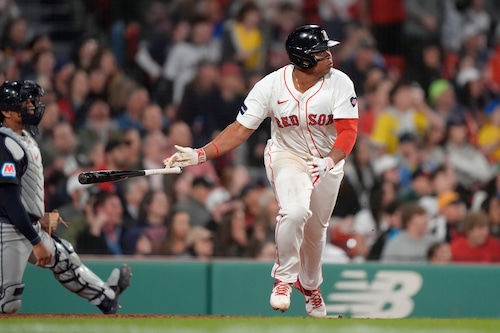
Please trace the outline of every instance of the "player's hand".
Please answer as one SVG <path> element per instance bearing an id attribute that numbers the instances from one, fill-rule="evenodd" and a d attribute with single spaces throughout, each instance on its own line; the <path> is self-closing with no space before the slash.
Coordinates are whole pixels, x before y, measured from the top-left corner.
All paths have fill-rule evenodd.
<path id="1" fill-rule="evenodd" d="M 307 159 L 308 170 L 313 180 L 313 185 L 316 185 L 321 179 L 323 177 L 333 168 L 335 164 L 331 157 L 321 158 L 314 157 L 308 154 Z"/>
<path id="2" fill-rule="evenodd" d="M 179 167 L 183 167 L 197 165 L 206 162 L 206 155 L 204 149 L 201 148 L 195 149 L 188 147 L 184 147 L 176 145 L 174 146 L 178 151 L 171 156 L 164 159 L 163 162 L 166 168 Z"/>
<path id="3" fill-rule="evenodd" d="M 33 253 L 36 259 L 36 265 L 42 267 L 43 267 L 51 263 L 52 258 L 52 254 L 51 253 L 43 243 L 44 242 L 39 242 L 39 243 L 33 246 Z"/>

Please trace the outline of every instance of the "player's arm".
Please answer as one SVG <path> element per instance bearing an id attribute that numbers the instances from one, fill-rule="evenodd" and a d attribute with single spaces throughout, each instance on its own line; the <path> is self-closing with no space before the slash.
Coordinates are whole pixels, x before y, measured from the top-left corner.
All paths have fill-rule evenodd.
<path id="1" fill-rule="evenodd" d="M 188 147 L 174 146 L 178 151 L 174 154 L 163 161 L 167 168 L 174 167 L 184 167 L 201 164 L 209 160 L 224 154 L 239 146 L 250 137 L 250 136 L 255 130 L 247 128 L 237 121 L 235 121 L 224 129 L 216 138 L 201 148 L 195 149 Z"/>
<path id="2" fill-rule="evenodd" d="M 2 203 L 4 213 L 11 223 L 29 240 L 32 245 L 38 244 L 41 240 L 38 234 L 34 229 L 28 214 L 21 201 L 19 185 L 8 183 L 2 183 L 0 186 L 0 196 Z"/>
<path id="3" fill-rule="evenodd" d="M 313 179 L 313 185 L 317 184 L 324 175 L 343 159 L 347 157 L 352 150 L 356 141 L 358 128 L 358 118 L 343 118 L 341 119 L 336 119 L 334 122 L 337 132 L 337 137 L 331 150 L 328 156 L 321 158 L 313 157 L 309 155 L 308 160 L 309 171 Z"/>
<path id="4" fill-rule="evenodd" d="M 345 119 L 336 119 L 334 122 L 337 132 L 337 137 L 334 144 L 332 149 L 329 155 L 332 159 L 335 164 L 348 156 L 352 150 L 355 144 L 357 136 L 358 130 L 358 118 L 347 118 Z"/>
<path id="5" fill-rule="evenodd" d="M 309 167 L 309 172 L 313 178 L 313 186 L 319 182 L 321 177 L 325 176 L 336 164 L 348 156 L 352 150 L 356 141 L 358 129 L 358 110 L 357 99 L 352 81 L 343 73 L 339 72 L 339 88 L 335 89 L 334 102 L 335 115 L 334 124 L 337 132 L 337 136 L 330 152 L 326 157 L 320 158 L 309 155 L 307 163 Z"/>
<path id="6" fill-rule="evenodd" d="M 211 142 L 207 144 L 203 147 L 206 155 L 206 159 L 209 160 L 224 154 L 236 148 L 246 141 L 251 135 L 255 131 L 252 129 L 250 129 L 244 126 L 237 121 L 235 121 L 228 126 L 218 135 Z"/>
<path id="7" fill-rule="evenodd" d="M 358 130 L 358 100 L 354 88 L 353 82 L 344 73 L 338 72 L 336 75 L 338 76 L 337 85 L 334 90 L 334 124 L 337 134 L 336 138 L 329 156 L 333 161 L 336 164 L 349 155 L 353 148 L 356 141 Z"/>
<path id="8" fill-rule="evenodd" d="M 250 136 L 260 125 L 264 119 L 268 117 L 268 109 L 265 102 L 269 100 L 270 88 L 270 78 L 268 76 L 256 84 L 249 93 L 241 107 L 235 121 L 224 129 L 218 136 L 201 148 L 195 149 L 188 147 L 174 146 L 178 151 L 171 156 L 164 159 L 164 163 L 167 168 L 172 167 L 183 167 L 201 164 L 208 160 L 224 154 L 234 149 L 247 140 Z"/>
<path id="9" fill-rule="evenodd" d="M 268 112 L 269 109 L 267 104 L 270 99 L 270 94 L 274 81 L 273 76 L 267 76 L 255 84 L 245 99 L 239 110 L 235 121 L 224 129 L 220 134 L 209 143 L 203 147 L 207 160 L 224 154 L 236 148 L 246 141 L 255 131 L 266 118 L 270 116 Z"/>

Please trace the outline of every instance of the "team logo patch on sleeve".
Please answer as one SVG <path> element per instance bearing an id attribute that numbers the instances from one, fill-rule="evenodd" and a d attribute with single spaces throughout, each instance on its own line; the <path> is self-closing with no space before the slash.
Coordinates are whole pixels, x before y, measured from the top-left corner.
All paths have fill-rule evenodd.
<path id="1" fill-rule="evenodd" d="M 1 173 L 2 177 L 9 178 L 15 178 L 16 176 L 16 169 L 14 163 L 5 162 L 2 167 Z"/>
<path id="2" fill-rule="evenodd" d="M 355 96 L 350 98 L 350 102 L 353 107 L 355 107 L 357 103 L 357 97 Z"/>
<path id="3" fill-rule="evenodd" d="M 239 112 L 242 116 L 248 109 L 247 106 L 244 104 L 242 104 L 240 108 Z"/>

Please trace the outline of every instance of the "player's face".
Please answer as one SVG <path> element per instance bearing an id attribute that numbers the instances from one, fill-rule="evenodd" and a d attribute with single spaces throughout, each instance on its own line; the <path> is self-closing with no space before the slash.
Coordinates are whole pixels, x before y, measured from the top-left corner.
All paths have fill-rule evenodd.
<path id="1" fill-rule="evenodd" d="M 31 98 L 27 100 L 22 102 L 21 105 L 22 108 L 26 108 L 29 113 L 30 114 L 34 114 L 35 107 L 36 101 L 33 99 Z"/>
<path id="2" fill-rule="evenodd" d="M 314 53 L 314 57 L 316 58 L 317 62 L 316 66 L 314 67 L 315 71 L 319 74 L 325 75 L 329 72 L 333 65 L 332 55 L 330 50 L 328 49 L 323 51 L 317 52 Z"/>

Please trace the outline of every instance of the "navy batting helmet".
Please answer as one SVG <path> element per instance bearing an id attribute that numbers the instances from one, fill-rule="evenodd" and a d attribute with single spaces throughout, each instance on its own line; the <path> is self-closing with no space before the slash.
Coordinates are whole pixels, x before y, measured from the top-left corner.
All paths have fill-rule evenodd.
<path id="1" fill-rule="evenodd" d="M 44 95 L 44 90 L 39 85 L 34 82 L 29 80 L 23 81 L 6 81 L 0 87 L 0 110 L 5 111 L 12 111 L 19 112 L 24 124 L 36 127 L 39 123 L 44 113 L 45 105 L 40 103 L 40 97 Z M 30 111 L 26 105 L 22 103 L 29 100 L 35 106 L 34 111 Z"/>
<path id="2" fill-rule="evenodd" d="M 330 40 L 325 30 L 318 25 L 305 25 L 295 29 L 288 37 L 286 43 L 286 51 L 291 62 L 296 66 L 305 69 L 309 69 L 315 66 L 317 62 L 316 58 L 314 57 L 314 53 L 326 50 L 338 44 L 338 41 Z"/>

